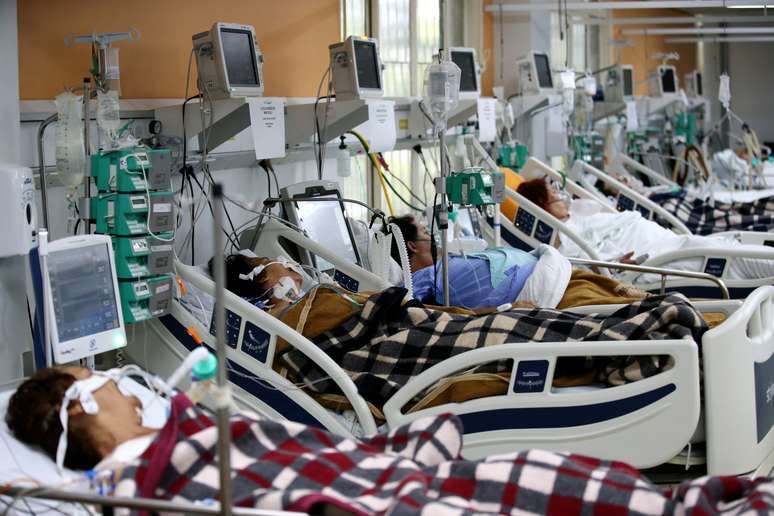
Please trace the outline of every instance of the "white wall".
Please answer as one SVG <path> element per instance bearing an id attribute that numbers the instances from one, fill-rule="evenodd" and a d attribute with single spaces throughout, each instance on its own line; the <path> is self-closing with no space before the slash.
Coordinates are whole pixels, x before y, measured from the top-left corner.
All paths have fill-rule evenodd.
<path id="1" fill-rule="evenodd" d="M 729 62 L 729 74 L 731 78 L 731 92 L 732 96 L 731 109 L 756 130 L 761 141 L 774 141 L 774 103 L 771 98 L 774 85 L 774 56 L 774 43 L 760 43 L 730 43 Z"/>
<path id="2" fill-rule="evenodd" d="M 18 163 L 19 134 L 19 76 L 17 22 L 17 9 L 16 0 L 0 0 L 0 162 Z"/>
<path id="3" fill-rule="evenodd" d="M 0 257 L 0 383 L 24 376 L 22 365 L 22 352 L 31 349 L 31 336 L 25 295 L 19 295 L 26 291 L 27 268 L 25 255 L 12 257 Z M 19 163 L 19 105 L 18 64 L 17 11 L 16 0 L 0 0 L 0 162 Z M 0 228 L 0 239 L 6 237 Z"/>

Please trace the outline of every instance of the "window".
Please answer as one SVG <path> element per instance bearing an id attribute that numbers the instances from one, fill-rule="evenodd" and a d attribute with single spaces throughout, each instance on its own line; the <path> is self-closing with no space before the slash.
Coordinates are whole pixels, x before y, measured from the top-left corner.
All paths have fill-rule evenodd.
<path id="1" fill-rule="evenodd" d="M 430 64 L 440 45 L 440 0 L 341 0 L 343 36 L 368 34 L 369 19 L 373 13 L 374 22 L 372 34 L 379 42 L 380 56 L 385 67 L 383 71 L 384 92 L 386 97 L 422 96 L 425 67 Z M 397 192 L 390 191 L 390 197 L 395 215 L 411 212 L 418 214 L 409 205 L 423 209 L 427 199 L 432 201 L 432 184 L 418 155 L 411 150 L 399 150 L 383 154 L 390 170 L 385 172 L 385 178 Z M 372 193 L 368 202 L 373 206 L 379 206 L 386 210 L 387 206 L 378 178 L 370 174 L 371 165 L 363 155 L 353 158 L 352 174 L 349 178 L 339 180 L 346 197 L 365 200 L 370 189 Z M 424 153 L 430 173 L 436 175 L 437 147 L 424 148 Z M 368 177 L 373 177 L 374 186 L 369 183 Z"/>
<path id="2" fill-rule="evenodd" d="M 422 96 L 425 69 L 432 61 L 440 46 L 440 2 L 436 0 L 373 0 L 378 20 L 376 36 L 379 40 L 381 55 L 385 66 L 384 75 L 385 96 L 392 97 Z M 418 213 L 411 207 L 423 209 L 432 195 L 432 184 L 428 181 L 418 154 L 410 150 L 397 150 L 384 155 L 391 170 L 385 176 L 397 193 L 389 192 L 395 214 Z M 428 148 L 423 151 L 432 174 L 436 173 L 432 164 L 436 148 Z"/>
<path id="3" fill-rule="evenodd" d="M 366 156 L 361 154 L 351 158 L 350 168 L 351 172 L 350 176 L 345 178 L 337 178 L 343 198 L 358 200 L 373 206 L 369 198 L 369 181 L 370 167 Z M 364 36 L 369 35 L 369 0 L 341 0 L 341 34 L 342 40 L 351 35 Z M 365 221 L 371 218 L 367 209 L 353 203 L 345 203 L 348 216 Z M 358 143 L 352 144 L 359 147 Z"/>

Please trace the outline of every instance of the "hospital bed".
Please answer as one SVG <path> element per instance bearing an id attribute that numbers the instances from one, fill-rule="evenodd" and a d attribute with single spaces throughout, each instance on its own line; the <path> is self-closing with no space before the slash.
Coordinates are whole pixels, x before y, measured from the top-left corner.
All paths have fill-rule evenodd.
<path id="1" fill-rule="evenodd" d="M 745 301 L 710 301 L 697 304 L 701 311 L 720 312 L 729 316 L 723 324 L 706 333 L 701 344 L 705 362 L 703 402 L 700 395 L 698 344 L 688 340 L 532 343 L 505 344 L 463 353 L 421 373 L 383 405 L 388 429 L 423 415 L 452 411 L 462 419 L 465 429 L 464 457 L 472 458 L 530 448 L 568 450 L 593 456 L 622 460 L 641 468 L 662 464 L 677 455 L 689 442 L 707 437 L 707 466 L 711 473 L 768 475 L 773 461 L 774 435 L 769 433 L 768 404 L 756 404 L 758 390 L 768 388 L 766 372 L 770 367 L 774 378 L 774 287 L 761 288 Z M 300 333 L 227 291 L 225 301 L 228 316 L 229 374 L 237 402 L 268 416 L 292 420 L 327 429 L 343 435 L 371 435 L 377 430 L 375 419 L 343 370 Z M 185 299 L 176 299 L 170 315 L 139 325 L 127 351 L 131 358 L 160 376 L 175 368 L 185 354 L 198 345 L 195 333 L 205 345 L 212 346 L 207 309 L 194 316 Z M 552 377 L 557 357 L 653 354 L 671 355 L 675 360 L 674 368 L 644 380 L 622 386 L 602 388 L 552 388 Z M 403 413 L 405 403 L 440 379 L 478 364 L 512 358 L 511 385 L 507 394 Z M 279 337 L 316 362 L 336 383 L 354 409 L 355 417 L 347 420 L 321 406 L 316 400 L 273 370 L 271 366 Z M 177 271 L 186 289 L 196 289 L 199 298 L 211 297 L 215 285 L 200 269 L 177 263 Z M 542 388 L 526 393 L 515 387 L 517 377 L 527 375 L 536 364 L 543 368 Z M 593 307 L 598 314 L 619 307 Z M 740 417 L 728 418 L 731 409 Z M 699 424 L 702 408 L 705 424 Z"/>
<path id="2" fill-rule="evenodd" d="M 506 188 L 506 193 L 518 206 L 513 221 L 503 216 L 501 221 L 503 239 L 511 245 L 529 251 L 541 244 L 555 244 L 559 235 L 574 242 L 593 260 L 600 260 L 598 254 L 576 233 L 567 225 L 513 190 Z M 693 248 L 669 252 L 648 259 L 641 265 L 658 268 L 668 268 L 670 263 L 687 260 L 695 260 L 700 266 L 696 269 L 720 278 L 726 283 L 733 298 L 744 298 L 759 286 L 774 284 L 774 277 L 754 279 L 731 279 L 727 277 L 729 261 L 739 258 L 774 259 L 774 250 L 763 249 L 758 251 L 714 248 Z M 665 289 L 669 291 L 679 291 L 692 298 L 718 298 L 718 289 L 690 278 L 659 280 L 640 272 L 626 272 L 616 278 L 650 292 L 656 292 Z M 616 213 L 615 209 L 595 195 L 535 158 L 531 158 L 520 172 L 525 178 L 548 177 L 563 186 L 568 193 L 578 198 L 591 200 L 600 203 L 605 211 Z M 743 243 L 766 244 L 767 233 L 743 232 Z M 627 194 L 635 194 L 631 189 L 626 189 Z M 646 209 L 649 205 L 643 204 L 641 208 Z M 645 202 L 644 197 L 640 196 L 641 202 Z"/>
<path id="3" fill-rule="evenodd" d="M 637 174 L 645 176 L 654 186 L 658 185 L 676 188 L 681 188 L 678 184 L 645 165 L 622 153 L 617 153 L 606 169 L 610 174 L 637 178 Z M 711 182 L 700 187 L 688 187 L 689 193 L 698 197 L 710 197 L 720 202 L 750 202 L 767 197 L 774 196 L 774 188 L 770 188 L 750 190 L 730 190 L 723 188 L 718 188 L 719 184 L 714 186 Z M 764 169 L 764 175 L 770 185 L 774 180 L 774 165 L 766 163 Z"/>
<path id="4" fill-rule="evenodd" d="M 124 507 L 136 509 L 148 509 L 160 512 L 194 514 L 220 514 L 217 506 L 198 505 L 160 500 L 123 499 L 118 497 L 101 495 L 90 486 L 88 477 L 84 473 L 66 469 L 60 473 L 54 461 L 41 451 L 33 448 L 18 440 L 12 435 L 5 422 L 9 399 L 23 380 L 17 380 L 0 386 L 0 455 L 4 460 L 0 461 L 0 485 L 5 496 L 0 495 L 0 511 L 17 495 L 22 495 L 29 486 L 46 486 L 42 492 L 30 494 L 32 498 L 20 496 L 8 514 L 37 514 L 60 513 L 80 516 L 100 513 L 87 506 Z M 125 376 L 121 381 L 121 387 L 141 399 L 144 408 L 143 425 L 149 428 L 161 428 L 166 423 L 169 401 L 163 398 L 157 398 L 148 388 Z M 286 515 L 299 513 L 250 509 L 237 509 L 234 514 L 260 516 L 278 514 Z"/>
<path id="5" fill-rule="evenodd" d="M 645 218 L 649 220 L 659 219 L 659 223 L 665 224 L 677 234 L 693 234 L 683 222 L 661 206 L 647 197 L 602 171 L 580 160 L 576 160 L 571 169 L 570 176 L 590 192 L 602 202 L 610 204 L 610 200 L 589 181 L 584 181 L 584 178 L 601 181 L 605 186 L 618 193 L 612 202 L 618 211 L 637 211 Z M 744 244 L 753 244 L 774 247 L 774 238 L 766 232 L 758 231 L 723 231 L 714 233 L 711 236 L 731 237 Z"/>

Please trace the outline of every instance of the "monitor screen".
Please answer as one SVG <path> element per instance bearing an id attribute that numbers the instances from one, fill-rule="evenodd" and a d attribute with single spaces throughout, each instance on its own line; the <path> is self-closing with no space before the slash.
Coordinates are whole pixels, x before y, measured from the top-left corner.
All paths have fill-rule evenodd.
<path id="1" fill-rule="evenodd" d="M 473 52 L 463 51 L 451 51 L 451 60 L 461 69 L 460 92 L 476 92 L 478 89 L 475 62 Z"/>
<path id="2" fill-rule="evenodd" d="M 260 86 L 260 81 L 252 33 L 247 30 L 243 30 L 227 28 L 221 28 L 220 33 L 223 55 L 230 86 L 234 87 L 245 86 Z"/>
<path id="3" fill-rule="evenodd" d="M 295 201 L 300 227 L 305 230 L 309 238 L 331 250 L 354 264 L 358 263 L 357 257 L 344 215 L 344 211 L 340 202 L 335 197 L 331 197 L 331 201 Z M 317 256 L 316 262 L 318 270 L 327 271 L 335 268 L 333 264 Z"/>
<path id="4" fill-rule="evenodd" d="M 481 238 L 481 230 L 478 217 L 478 213 L 474 207 L 457 207 L 457 218 L 454 224 L 454 231 L 450 231 L 450 240 L 455 238 L 468 239 Z"/>
<path id="5" fill-rule="evenodd" d="M 633 71 L 633 70 L 629 68 L 625 68 L 622 70 L 623 76 L 623 97 L 629 97 L 634 96 Z"/>
<path id="6" fill-rule="evenodd" d="M 377 57 L 376 44 L 370 41 L 354 40 L 353 44 L 354 48 L 357 74 L 359 88 L 374 89 L 381 89 L 379 74 L 379 66 Z"/>
<path id="7" fill-rule="evenodd" d="M 700 72 L 696 72 L 695 76 L 696 84 L 696 92 L 697 96 L 703 96 L 703 92 L 702 75 Z"/>
<path id="8" fill-rule="evenodd" d="M 553 89 L 553 85 L 549 59 L 546 54 L 536 53 L 534 56 L 539 88 L 544 89 L 544 88 Z"/>
<path id="9" fill-rule="evenodd" d="M 89 335 L 93 335 L 119 328 L 119 319 L 116 293 L 114 289 L 112 266 L 108 249 L 106 243 L 90 246 L 51 252 L 48 258 L 49 279 L 59 342 L 64 342 Z"/>
<path id="10" fill-rule="evenodd" d="M 661 70 L 662 90 L 663 94 L 672 93 L 676 93 L 676 87 L 675 72 L 674 68 L 670 67 L 666 67 Z"/>

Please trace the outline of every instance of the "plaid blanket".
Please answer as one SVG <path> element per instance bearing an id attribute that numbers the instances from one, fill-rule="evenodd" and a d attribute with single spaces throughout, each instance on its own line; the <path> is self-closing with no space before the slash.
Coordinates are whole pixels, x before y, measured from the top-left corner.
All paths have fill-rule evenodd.
<path id="1" fill-rule="evenodd" d="M 332 507 L 354 514 L 431 514 L 435 515 L 532 513 L 547 514 L 769 514 L 774 506 L 774 486 L 770 480 L 753 481 L 734 478 L 709 477 L 685 483 L 673 492 L 663 492 L 626 463 L 534 450 L 470 461 L 461 459 L 462 436 L 459 419 L 449 415 L 421 419 L 387 433 L 360 442 L 294 423 L 272 421 L 244 413 L 231 418 L 232 486 L 235 506 L 320 513 Z M 181 395 L 173 399 L 171 415 L 164 429 L 141 457 L 123 470 L 115 491 L 117 496 L 142 497 L 215 503 L 219 495 L 218 483 L 216 427 L 207 415 Z"/>
<path id="2" fill-rule="evenodd" d="M 707 201 L 687 195 L 683 192 L 678 194 L 659 194 L 650 196 L 651 200 L 659 204 L 685 224 L 692 233 L 699 235 L 706 235 L 726 231 L 757 231 L 766 232 L 774 230 L 774 197 L 767 197 L 751 202 L 737 202 L 727 203 Z"/>
<path id="3" fill-rule="evenodd" d="M 429 309 L 416 302 L 402 305 L 406 290 L 395 287 L 370 296 L 360 312 L 339 326 L 312 339 L 316 345 L 337 362 L 354 381 L 361 395 L 369 402 L 379 407 L 413 377 L 448 358 L 481 347 L 507 343 L 529 342 L 688 339 L 699 343 L 708 326 L 693 306 L 680 294 L 653 296 L 625 306 L 608 316 L 583 316 L 551 309 L 518 309 L 481 316 L 447 313 Z M 623 356 L 600 359 L 595 366 L 599 373 L 599 380 L 614 384 L 640 380 L 671 367 L 671 358 L 660 356 Z M 295 382 L 307 384 L 311 391 L 319 394 L 335 392 L 336 387 L 316 364 L 294 348 L 289 348 L 279 359 Z M 506 360 L 472 372 L 502 372 L 511 369 Z"/>

